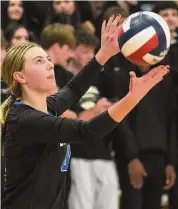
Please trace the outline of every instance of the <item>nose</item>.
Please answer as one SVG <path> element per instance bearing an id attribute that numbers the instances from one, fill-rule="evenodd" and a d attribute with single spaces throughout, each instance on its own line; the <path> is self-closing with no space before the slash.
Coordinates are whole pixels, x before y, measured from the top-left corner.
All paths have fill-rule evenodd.
<path id="1" fill-rule="evenodd" d="M 54 65 L 51 61 L 47 60 L 47 69 L 50 70 L 54 70 Z"/>
<path id="2" fill-rule="evenodd" d="M 66 6 L 65 7 L 65 2 L 61 2 L 61 5 L 60 6 L 62 10 L 64 10 Z"/>

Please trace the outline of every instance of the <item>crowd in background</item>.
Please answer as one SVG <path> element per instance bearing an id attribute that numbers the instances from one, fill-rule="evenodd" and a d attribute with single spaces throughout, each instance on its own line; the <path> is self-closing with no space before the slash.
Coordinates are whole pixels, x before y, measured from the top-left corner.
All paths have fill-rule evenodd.
<path id="1" fill-rule="evenodd" d="M 13 0 L 1 2 L 1 64 L 9 46 L 24 43 L 29 41 L 39 43 L 48 53 L 55 66 L 56 88 L 49 95 L 57 92 L 92 59 L 99 47 L 101 33 L 100 28 L 104 19 L 108 20 L 111 15 L 121 14 L 123 22 L 130 14 L 140 11 L 153 11 L 162 16 L 168 24 L 171 34 L 171 46 L 167 56 L 160 64 L 171 65 L 171 74 L 149 94 L 120 125 L 120 126 L 102 140 L 95 142 L 91 141 L 81 145 L 72 145 L 71 161 L 69 174 L 68 197 L 66 201 L 66 208 L 73 209 L 114 209 L 118 208 L 125 209 L 159 209 L 161 197 L 165 190 L 169 196 L 169 209 L 178 209 L 178 177 L 176 180 L 176 172 L 178 172 L 178 151 L 177 147 L 178 137 L 178 95 L 178 1 L 165 2 L 128 0 L 124 1 L 62 1 L 58 0 L 50 1 L 27 1 Z M 135 71 L 137 76 L 141 76 L 153 66 L 146 68 L 139 67 L 131 63 L 120 53 L 108 61 L 103 70 L 93 82 L 92 86 L 79 102 L 71 109 L 65 112 L 61 117 L 78 118 L 84 120 L 88 120 L 105 111 L 128 92 L 129 71 Z M 1 103 L 9 96 L 9 90 L 1 78 Z M 4 173 L 3 162 L 0 170 Z M 119 207 L 117 204 L 119 198 Z"/>

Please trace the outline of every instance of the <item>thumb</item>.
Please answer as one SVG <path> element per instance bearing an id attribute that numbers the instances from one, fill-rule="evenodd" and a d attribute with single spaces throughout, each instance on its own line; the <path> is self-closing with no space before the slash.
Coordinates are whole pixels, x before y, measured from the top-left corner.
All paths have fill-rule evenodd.
<path id="1" fill-rule="evenodd" d="M 148 175 L 144 167 L 143 166 L 143 170 L 142 171 L 144 176 L 146 177 Z"/>
<path id="2" fill-rule="evenodd" d="M 132 79 L 136 78 L 136 76 L 135 72 L 131 71 L 130 73 L 129 71 L 130 78 Z"/>
<path id="3" fill-rule="evenodd" d="M 145 169 L 144 168 L 144 172 L 143 173 L 145 177 L 148 176 L 148 175 Z"/>
<path id="4" fill-rule="evenodd" d="M 136 80 L 136 76 L 135 72 L 131 71 L 130 73 L 129 71 L 130 79 L 130 90 L 132 90 L 134 84 L 135 78 Z"/>

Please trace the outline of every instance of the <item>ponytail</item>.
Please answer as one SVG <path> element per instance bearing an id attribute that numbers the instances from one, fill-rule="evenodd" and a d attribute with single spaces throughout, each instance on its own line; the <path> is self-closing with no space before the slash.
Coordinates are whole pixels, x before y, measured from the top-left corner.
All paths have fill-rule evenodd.
<path id="1" fill-rule="evenodd" d="M 3 103 L 0 108 L 0 119 L 3 126 L 5 123 L 6 118 L 8 113 L 9 108 L 10 108 L 16 99 L 15 96 L 11 95 L 3 102 Z"/>

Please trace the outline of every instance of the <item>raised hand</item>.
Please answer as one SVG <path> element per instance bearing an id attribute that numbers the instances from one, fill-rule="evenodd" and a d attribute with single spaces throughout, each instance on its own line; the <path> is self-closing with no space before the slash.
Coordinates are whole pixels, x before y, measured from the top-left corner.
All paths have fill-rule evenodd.
<path id="1" fill-rule="evenodd" d="M 118 42 L 119 26 L 118 28 L 121 18 L 121 16 L 114 17 L 114 14 L 109 20 L 107 24 L 105 20 L 104 20 L 102 25 L 101 36 L 101 48 L 102 50 L 107 52 L 107 53 L 110 57 L 120 52 L 120 50 Z"/>
<path id="2" fill-rule="evenodd" d="M 159 66 L 153 69 L 143 76 L 139 78 L 137 78 L 134 72 L 130 72 L 130 87 L 129 91 L 134 97 L 138 102 L 153 88 L 156 84 L 160 82 L 167 73 L 169 73 L 169 68 L 171 68 L 167 65 L 165 66 Z"/>
<path id="3" fill-rule="evenodd" d="M 104 20 L 102 25 L 101 34 L 101 47 L 99 51 L 96 56 L 97 61 L 98 60 L 100 64 L 105 64 L 106 61 L 111 57 L 120 52 L 119 44 L 118 43 L 119 25 L 121 21 L 121 16 L 119 15 L 116 17 L 115 18 L 113 14 L 112 18 L 111 16 L 109 20 L 106 24 L 106 21 Z"/>

